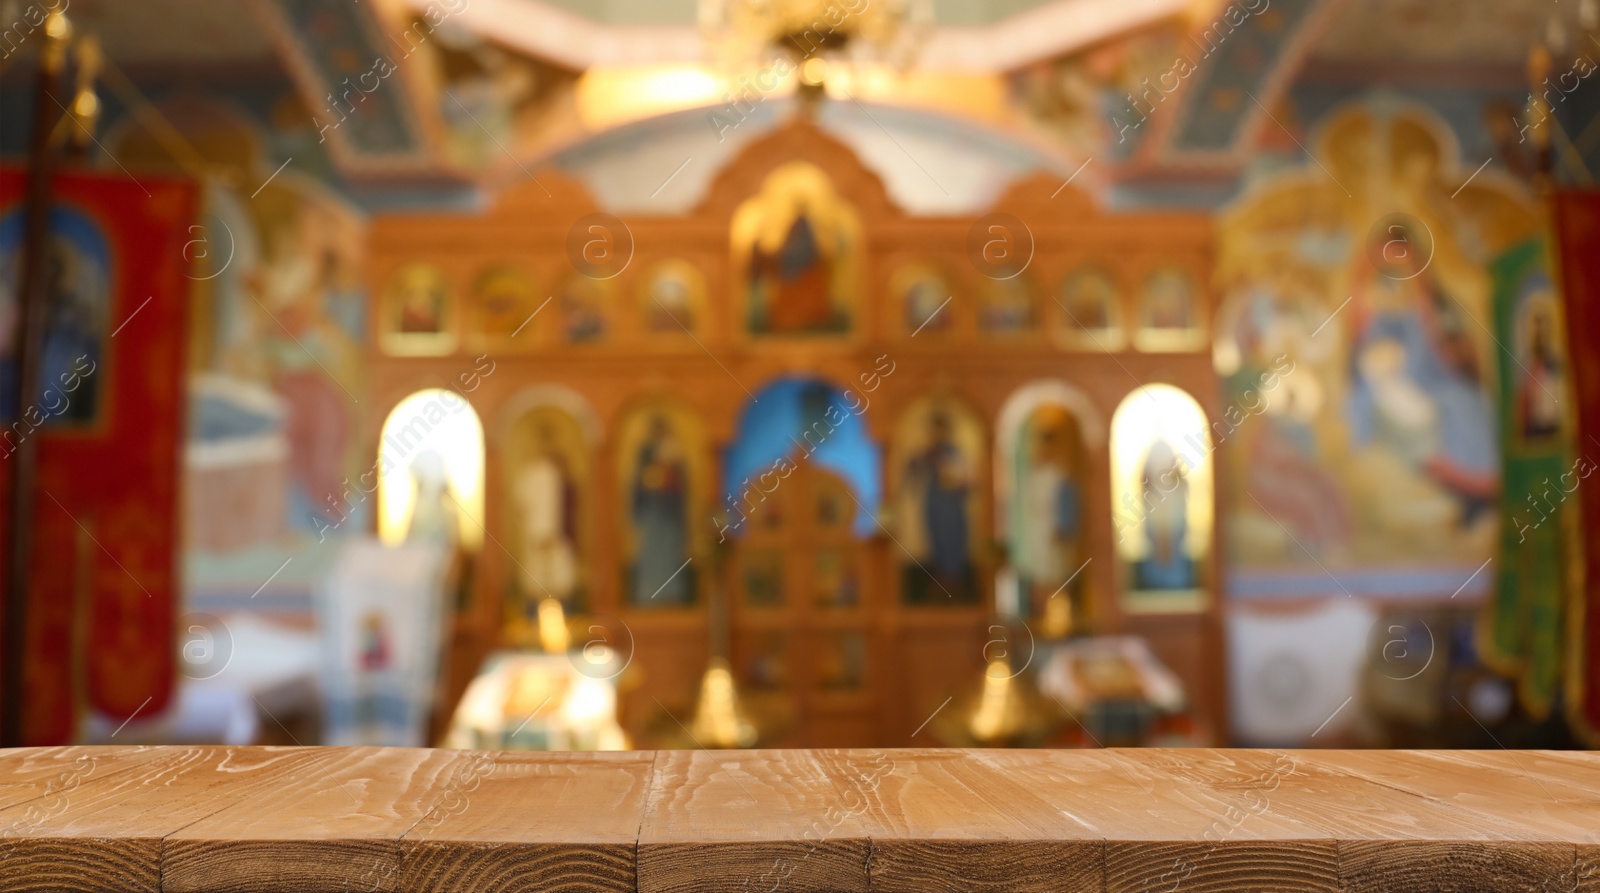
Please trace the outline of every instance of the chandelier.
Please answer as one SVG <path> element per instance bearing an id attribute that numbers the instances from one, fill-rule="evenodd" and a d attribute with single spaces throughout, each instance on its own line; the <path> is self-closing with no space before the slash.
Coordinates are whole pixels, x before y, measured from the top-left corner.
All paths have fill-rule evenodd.
<path id="1" fill-rule="evenodd" d="M 932 24 L 931 0 L 700 0 L 699 17 L 702 33 L 712 61 L 732 73 L 762 69 L 781 62 L 803 70 L 813 60 L 824 60 L 810 67 L 813 72 L 831 63 L 882 63 L 902 71 L 909 67 Z"/>

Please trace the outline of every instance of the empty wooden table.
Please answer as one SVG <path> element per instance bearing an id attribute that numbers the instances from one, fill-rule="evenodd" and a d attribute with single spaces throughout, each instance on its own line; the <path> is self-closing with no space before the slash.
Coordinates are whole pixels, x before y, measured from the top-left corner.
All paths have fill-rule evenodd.
<path id="1" fill-rule="evenodd" d="M 605 891 L 779 893 L 990 891 L 997 893 L 1176 893 L 1180 891 L 1528 891 L 1600 891 L 1600 758 L 1586 753 L 1510 751 L 1458 752 L 1169 750 L 1028 751 L 980 750 L 725 751 L 594 754 L 541 754 L 371 748 L 65 747 L 0 751 L 0 891 L 319 893 L 323 891 Z"/>

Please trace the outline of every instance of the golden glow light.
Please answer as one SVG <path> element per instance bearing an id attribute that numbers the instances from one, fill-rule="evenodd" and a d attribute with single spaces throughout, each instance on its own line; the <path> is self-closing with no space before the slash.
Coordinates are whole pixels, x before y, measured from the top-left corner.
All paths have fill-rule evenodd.
<path id="1" fill-rule="evenodd" d="M 545 598 L 539 603 L 537 616 L 538 634 L 541 646 L 545 652 L 555 654 L 564 654 L 569 650 L 570 640 L 563 607 L 556 598 Z"/>
<path id="2" fill-rule="evenodd" d="M 690 724 L 691 736 L 702 746 L 720 748 L 749 747 L 755 743 L 757 735 L 755 727 L 743 716 L 739 704 L 737 691 L 727 660 L 720 658 L 712 658 L 702 679 L 699 699 L 694 717 Z"/>
<path id="3" fill-rule="evenodd" d="M 983 742 L 996 740 L 1009 732 L 1011 724 L 1013 675 L 1005 659 L 990 660 L 986 667 L 978 704 L 970 722 L 970 732 L 976 740 Z"/>
<path id="4" fill-rule="evenodd" d="M 829 97 L 840 102 L 859 101 L 940 111 L 993 125 L 1010 126 L 1013 122 L 1006 78 L 990 73 L 927 71 L 900 72 L 883 63 L 830 64 L 817 56 L 805 61 L 819 63 L 808 73 L 805 66 L 790 66 L 785 74 L 768 85 L 751 79 L 760 72 L 725 77 L 702 65 L 642 65 L 598 66 L 585 72 L 577 82 L 576 101 L 579 118 L 586 131 L 597 132 L 635 121 L 692 108 L 727 109 L 732 102 L 780 103 L 792 95 L 799 81 L 812 76 L 823 85 Z"/>
<path id="5" fill-rule="evenodd" d="M 1144 495 L 1144 470 L 1151 448 L 1159 440 L 1165 440 L 1175 452 L 1187 483 L 1185 514 L 1187 524 L 1186 553 L 1197 560 L 1208 554 L 1212 533 L 1213 509 L 1213 447 L 1208 419 L 1198 403 L 1180 388 L 1164 384 L 1149 384 L 1136 389 L 1126 397 L 1113 415 L 1110 432 L 1113 529 L 1119 531 L 1116 548 L 1119 556 L 1128 561 L 1145 558 L 1149 545 L 1141 533 L 1143 520 L 1149 511 Z"/>
<path id="6" fill-rule="evenodd" d="M 404 542 L 416 508 L 416 481 L 410 469 L 418 457 L 432 450 L 442 461 L 446 485 L 445 506 L 457 517 L 457 540 L 464 548 L 475 549 L 481 544 L 484 527 L 484 477 L 485 453 L 483 428 L 475 411 L 460 394 L 442 389 L 428 389 L 414 393 L 400 401 L 385 419 L 380 438 L 376 474 L 378 478 L 378 530 L 381 541 L 390 546 Z"/>
<path id="7" fill-rule="evenodd" d="M 599 131 L 630 122 L 687 108 L 722 105 L 730 91 L 724 80 L 701 65 L 648 65 L 596 68 L 588 71 L 580 78 L 576 90 L 577 107 L 581 121 L 590 130 Z"/>
<path id="8" fill-rule="evenodd" d="M 828 63 L 822 57 L 813 57 L 806 60 L 800 70 L 800 77 L 803 83 L 812 86 L 822 85 L 828 76 Z"/>

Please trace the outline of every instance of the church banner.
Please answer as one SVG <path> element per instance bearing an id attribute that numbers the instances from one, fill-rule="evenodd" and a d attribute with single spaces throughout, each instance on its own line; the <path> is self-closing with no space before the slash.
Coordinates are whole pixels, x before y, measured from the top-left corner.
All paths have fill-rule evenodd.
<path id="1" fill-rule="evenodd" d="M 1492 263 L 1494 328 L 1504 352 L 1498 365 L 1502 467 L 1500 546 L 1488 623 L 1482 628 L 1485 659 L 1493 666 L 1518 678 L 1523 705 L 1536 716 L 1548 715 L 1561 685 L 1562 630 L 1565 601 L 1563 510 L 1568 488 L 1563 488 L 1563 473 L 1569 470 L 1564 406 L 1568 369 L 1559 302 L 1548 271 L 1545 240 L 1536 237 L 1510 249 Z"/>
<path id="2" fill-rule="evenodd" d="M 14 168 L 0 170 L 0 345 L 0 463 L 14 462 L 16 449 L 28 438 L 37 438 L 38 458 L 33 506 L 24 711 L 24 744 L 65 744 L 73 738 L 77 710 L 85 706 L 113 722 L 156 715 L 168 706 L 175 674 L 173 636 L 177 597 L 178 498 L 189 287 L 184 257 L 196 211 L 197 189 L 186 181 L 123 174 L 71 173 L 54 178 L 47 263 L 46 322 L 41 354 L 40 395 L 22 406 L 16 405 L 15 306 L 22 266 L 25 175 Z M 8 499 L 13 469 L 0 467 L 0 499 Z"/>
<path id="3" fill-rule="evenodd" d="M 1593 524 L 1600 518 L 1600 478 L 1592 474 L 1600 460 L 1600 354 L 1595 351 L 1594 336 L 1600 329 L 1600 251 L 1600 191 L 1558 192 L 1554 197 L 1555 230 L 1558 239 L 1559 270 L 1570 350 L 1572 388 L 1568 418 L 1572 420 L 1576 459 L 1571 468 L 1562 469 L 1560 480 L 1564 493 L 1570 489 L 1574 512 L 1568 511 L 1568 527 L 1574 530 L 1579 517 Z M 1574 583 L 1569 604 L 1569 625 L 1566 643 L 1569 718 L 1580 736 L 1591 745 L 1600 744 L 1600 613 L 1600 599 L 1596 596 L 1595 575 L 1600 572 L 1600 537 L 1573 538 L 1582 544 L 1564 569 Z"/>

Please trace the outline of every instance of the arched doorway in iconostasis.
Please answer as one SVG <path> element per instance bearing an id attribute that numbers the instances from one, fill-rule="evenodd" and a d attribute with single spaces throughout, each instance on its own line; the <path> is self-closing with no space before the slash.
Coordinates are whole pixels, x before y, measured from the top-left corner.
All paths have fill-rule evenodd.
<path id="1" fill-rule="evenodd" d="M 875 635 L 885 596 L 869 553 L 868 540 L 876 534 L 883 496 L 882 451 L 870 438 L 864 421 L 841 390 L 819 379 L 795 377 L 776 380 L 753 396 L 740 415 L 735 436 L 724 454 L 722 524 L 717 536 L 728 545 L 728 648 L 735 675 L 759 717 L 780 731 L 775 740 L 811 745 L 874 739 L 876 723 L 875 706 L 887 686 Z"/>
<path id="2" fill-rule="evenodd" d="M 1220 582 L 1216 552 L 1215 449 L 1211 419 L 1197 400 L 1183 389 L 1162 382 L 1138 385 L 1119 403 L 1110 423 L 1110 523 L 1117 596 L 1114 607 L 1127 630 L 1145 637 L 1156 655 L 1184 681 L 1198 717 L 1208 726 L 1200 735 L 1221 733 L 1226 723 L 1220 609 Z"/>
<path id="3" fill-rule="evenodd" d="M 1100 460 L 1107 436 L 1105 418 L 1084 393 L 1067 382 L 1053 379 L 1033 381 L 1015 390 L 1002 405 L 996 423 L 994 482 L 997 537 L 1005 550 L 1014 576 L 1008 591 L 997 594 L 1002 607 L 1029 621 L 1037 634 L 1049 640 L 1091 631 L 1101 624 L 1103 596 L 1095 582 L 1102 576 L 1090 567 L 1096 547 L 1090 532 L 1100 526 L 1085 512 L 1091 489 L 1100 483 L 1092 465 Z"/>

